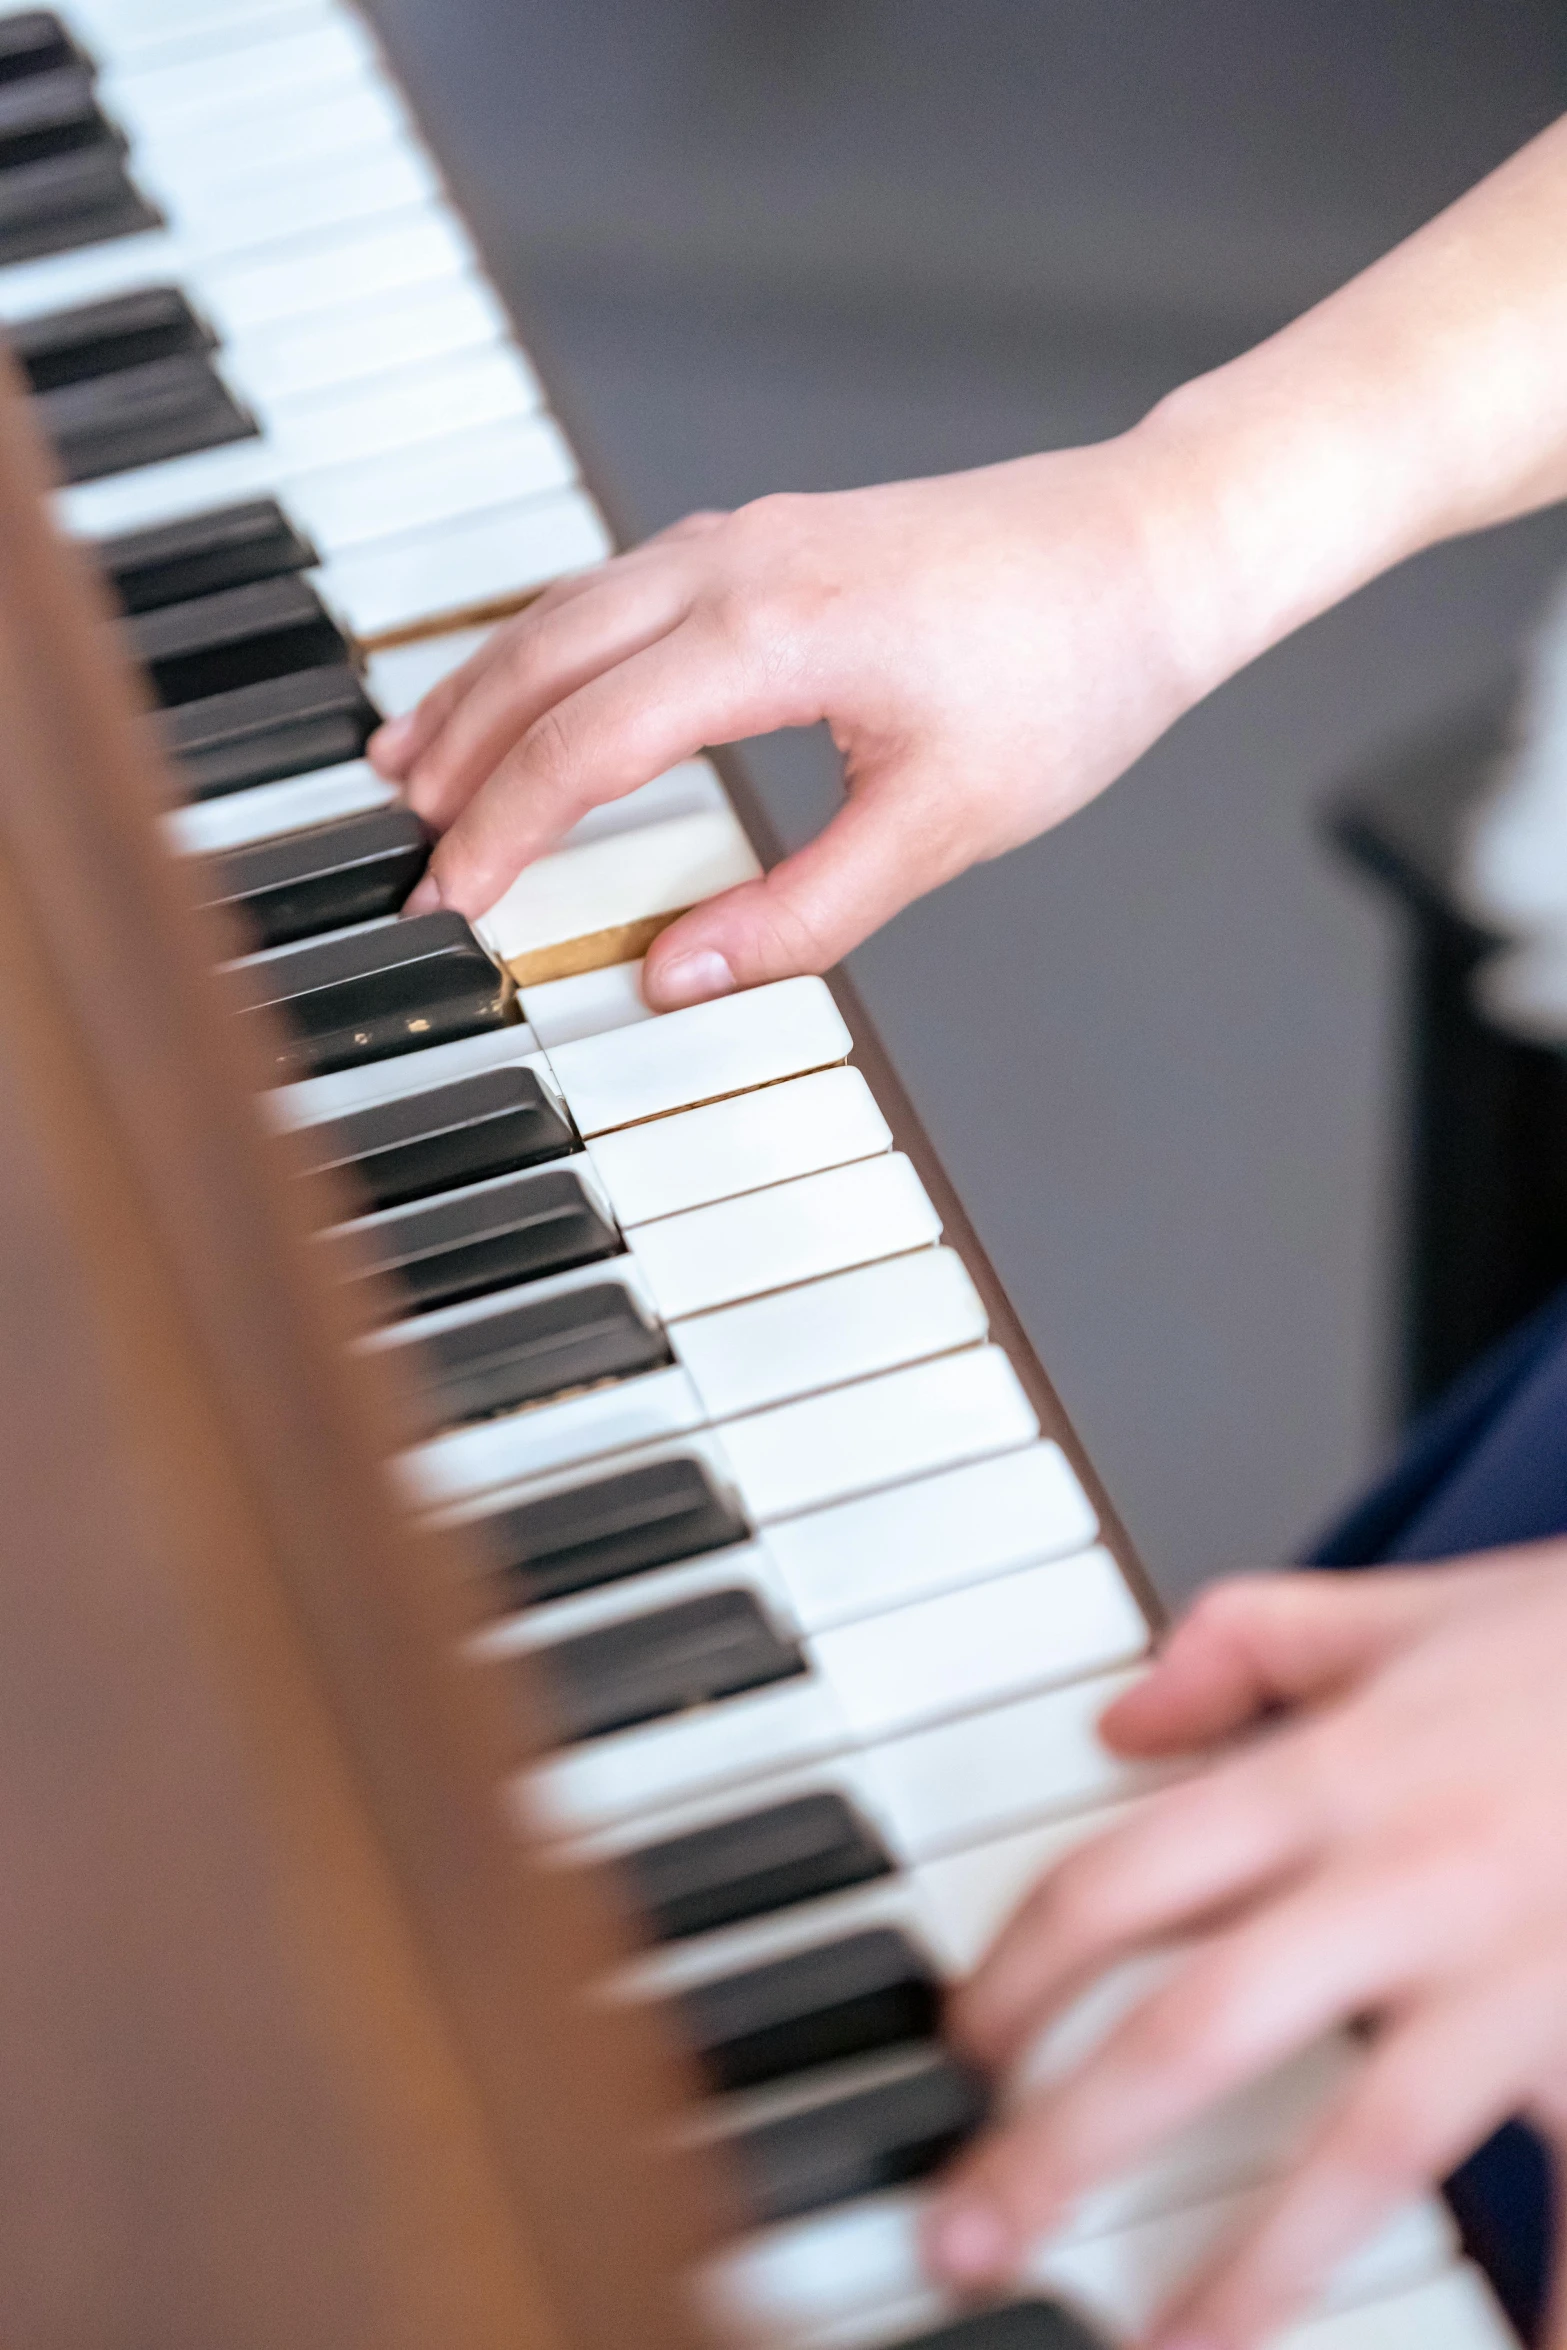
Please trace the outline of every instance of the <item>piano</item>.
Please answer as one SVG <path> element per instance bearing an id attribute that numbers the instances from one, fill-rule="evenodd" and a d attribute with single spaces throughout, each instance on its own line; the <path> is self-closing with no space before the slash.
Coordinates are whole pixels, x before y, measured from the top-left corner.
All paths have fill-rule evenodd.
<path id="1" fill-rule="evenodd" d="M 410 1398 L 389 1473 L 406 1519 L 465 1546 L 465 1671 L 518 1725 L 505 1816 L 562 1888 L 613 1864 L 643 1931 L 588 1990 L 600 2017 L 657 2016 L 689 2052 L 701 2090 L 674 2127 L 733 2187 L 735 2222 L 690 2281 L 693 2329 L 733 2350 L 1097 2350 L 1129 2340 L 1288 2158 L 1355 2055 L 1319 2047 L 1088 2200 L 1001 2307 L 959 2308 L 922 2275 L 915 2240 L 929 2181 L 995 2096 L 942 2043 L 942 1999 L 1033 1876 L 1146 1786 L 1097 1742 L 1095 1718 L 1144 1658 L 1156 1609 L 1132 1552 L 848 985 L 803 978 L 656 1018 L 639 998 L 639 957 L 675 912 L 758 871 L 774 845 L 737 767 L 697 758 L 585 819 L 473 928 L 448 912 L 398 919 L 430 842 L 363 757 L 365 743 L 550 580 L 604 558 L 615 541 L 364 19 L 341 0 L 76 0 L 0 16 L 0 324 L 59 472 L 53 516 L 100 572 L 143 680 L 167 795 L 159 820 L 190 899 L 220 925 L 235 1055 L 260 1054 L 264 1116 L 311 1206 L 313 1260 L 353 1318 L 353 1368 Z M 1514 2336 L 1437 2203 L 1412 2207 L 1331 2279 L 1291 2350 L 1501 2350 Z M 1133 1970 L 1063 2021 L 1031 2063 L 1062 2065 L 1145 1979 Z M 541 1682 L 552 1730 L 541 1755 L 528 1728 Z"/>

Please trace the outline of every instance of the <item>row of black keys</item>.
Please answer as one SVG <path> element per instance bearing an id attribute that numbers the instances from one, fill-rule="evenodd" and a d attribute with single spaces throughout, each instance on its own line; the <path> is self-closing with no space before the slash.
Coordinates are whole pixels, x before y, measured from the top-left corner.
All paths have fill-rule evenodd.
<path id="1" fill-rule="evenodd" d="M 130 647 L 144 665 L 187 797 L 204 799 L 357 758 L 378 720 L 349 645 L 302 574 L 317 565 L 317 552 L 272 499 L 258 499 L 108 539 L 94 551 L 130 623 Z M 66 479 L 85 481 L 256 436 L 257 427 L 213 366 L 214 336 L 177 287 L 154 286 L 15 324 L 6 337 Z"/>
<path id="2" fill-rule="evenodd" d="M 92 63 L 53 12 L 27 11 L 0 18 L 0 267 L 160 226 L 160 214 L 140 195 L 127 171 L 125 141 L 97 106 Z"/>

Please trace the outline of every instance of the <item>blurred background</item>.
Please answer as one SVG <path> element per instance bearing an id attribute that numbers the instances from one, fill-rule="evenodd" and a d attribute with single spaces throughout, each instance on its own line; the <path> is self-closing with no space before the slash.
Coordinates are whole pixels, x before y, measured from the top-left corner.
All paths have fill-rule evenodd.
<path id="1" fill-rule="evenodd" d="M 873 0 L 379 0 L 374 12 L 492 267 L 624 532 L 640 536 L 695 506 L 960 467 L 1115 432 L 1178 380 L 1243 349 L 1413 229 L 1567 105 L 1567 18 L 1551 0 Z M 1159 1582 L 1175 1598 L 1212 1573 L 1290 1555 L 1380 1458 L 1395 1427 L 1395 1270 L 1404 1096 L 1401 939 L 1386 906 L 1324 846 L 1316 813 L 1338 783 L 1415 729 L 1437 730 L 1503 674 L 1567 549 L 1567 514 L 1555 513 L 1413 563 L 1270 656 L 1191 716 L 1103 800 L 1064 830 L 915 908 L 855 956 L 855 974 L 986 1245 Z M 831 747 L 812 733 L 756 745 L 751 765 L 786 840 L 808 836 L 837 794 Z"/>

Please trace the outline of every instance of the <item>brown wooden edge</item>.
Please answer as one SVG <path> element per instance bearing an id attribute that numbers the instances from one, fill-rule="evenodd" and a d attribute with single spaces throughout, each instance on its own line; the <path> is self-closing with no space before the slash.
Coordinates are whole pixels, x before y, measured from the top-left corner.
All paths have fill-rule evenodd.
<path id="1" fill-rule="evenodd" d="M 503 1820 L 496 1783 L 511 1754 L 498 1696 L 456 1654 L 473 1574 L 448 1542 L 416 1541 L 382 1468 L 411 1420 L 384 1363 L 350 1362 L 351 1310 L 317 1270 L 310 1240 L 334 1202 L 293 1175 L 288 1142 L 263 1140 L 257 1112 L 266 1048 L 231 1017 L 213 967 L 237 942 L 190 904 L 191 882 L 162 848 L 153 819 L 173 795 L 151 754 L 97 585 L 47 526 L 45 466 L 18 386 L 0 379 L 0 642 L 7 702 L 0 746 L 0 871 L 11 929 L 6 950 L 39 1015 L 0 1002 L 0 1022 L 51 1137 L 76 1136 L 59 1203 L 94 1274 L 106 1354 L 126 1366 L 163 1364 L 187 1414 L 159 1410 L 154 1380 L 121 1376 L 118 1430 L 84 1432 L 83 1442 L 135 1439 L 139 1489 L 154 1496 L 227 1701 L 252 1714 L 257 1781 L 274 1802 L 277 1833 L 308 1837 L 295 1757 L 268 1740 L 283 1720 L 309 1720 L 324 1777 L 319 1819 L 353 1820 L 349 1842 L 393 1975 L 422 1987 L 425 2051 L 447 2050 L 481 2119 L 491 2175 L 514 2236 L 515 2276 L 539 2281 L 517 2306 L 519 2339 L 583 2350 L 684 2350 L 693 2337 L 680 2280 L 693 2249 L 711 2239 L 704 2193 L 651 2142 L 676 2100 L 675 2075 L 645 2016 L 589 2012 L 580 1995 L 623 1944 L 585 1876 L 532 1864 Z M 331 1907 L 317 1853 L 300 1848 L 299 1878 Z M 120 1997 L 110 1952 L 97 1989 L 112 2010 Z M 269 1645 L 263 1660 L 234 1635 L 247 1626 Z M 344 1921 L 322 1913 L 328 1941 Z"/>

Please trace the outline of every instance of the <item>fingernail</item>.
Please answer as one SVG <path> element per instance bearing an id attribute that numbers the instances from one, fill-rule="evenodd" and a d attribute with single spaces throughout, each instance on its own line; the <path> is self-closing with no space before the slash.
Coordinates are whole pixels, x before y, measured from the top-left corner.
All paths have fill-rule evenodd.
<path id="1" fill-rule="evenodd" d="M 735 991 L 736 981 L 727 960 L 715 950 L 701 950 L 660 966 L 649 978 L 660 1009 L 674 1009 L 694 1004 Z"/>
<path id="2" fill-rule="evenodd" d="M 402 909 L 404 916 L 414 916 L 438 910 L 444 905 L 444 899 L 440 884 L 434 874 L 427 872 L 410 894 Z"/>
<path id="3" fill-rule="evenodd" d="M 1008 2264 L 1012 2248 L 1009 2233 L 1001 2217 L 991 2206 L 977 2202 L 957 2202 L 940 2210 L 933 2219 L 928 2239 L 934 2263 L 949 2280 L 962 2283 L 993 2280 Z"/>
<path id="4" fill-rule="evenodd" d="M 372 763 L 395 766 L 410 740 L 413 730 L 412 713 L 385 722 L 373 735 L 366 748 Z"/>

